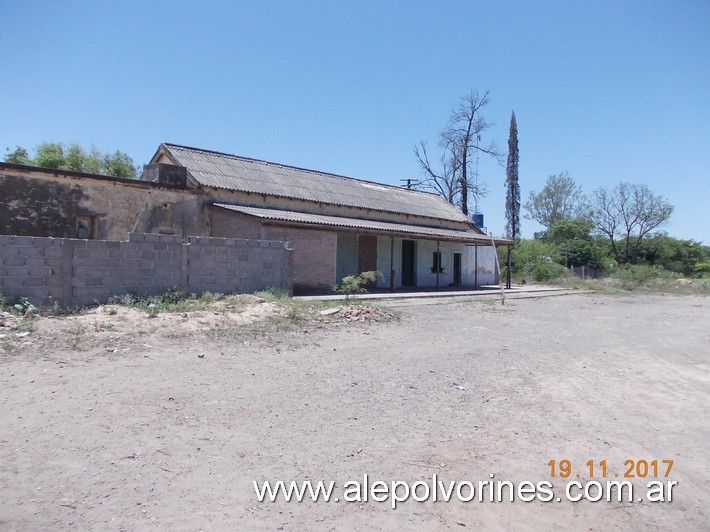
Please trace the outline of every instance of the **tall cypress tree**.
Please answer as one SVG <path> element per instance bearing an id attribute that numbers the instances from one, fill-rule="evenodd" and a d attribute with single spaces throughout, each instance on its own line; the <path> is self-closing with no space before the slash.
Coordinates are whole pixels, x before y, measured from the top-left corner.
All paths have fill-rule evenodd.
<path id="1" fill-rule="evenodd" d="M 508 152 L 506 172 L 506 186 L 507 190 L 506 197 L 506 235 L 514 240 L 520 239 L 520 190 L 518 174 L 519 158 L 517 124 L 514 112 L 512 112 L 510 124 L 510 128 L 508 144 Z"/>

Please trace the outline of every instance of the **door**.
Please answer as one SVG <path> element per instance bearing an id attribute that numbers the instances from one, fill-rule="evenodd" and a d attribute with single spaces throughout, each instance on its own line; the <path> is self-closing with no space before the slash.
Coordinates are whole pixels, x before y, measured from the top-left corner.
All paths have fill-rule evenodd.
<path id="1" fill-rule="evenodd" d="M 462 281 L 461 280 L 461 263 L 462 253 L 454 253 L 453 270 L 453 284 L 456 286 L 461 286 Z"/>
<path id="2" fill-rule="evenodd" d="M 336 283 L 339 285 L 344 277 L 352 275 L 357 275 L 358 259 L 358 251 L 357 235 L 350 233 L 337 233 L 336 261 Z"/>
<path id="3" fill-rule="evenodd" d="M 416 256 L 415 241 L 411 240 L 402 240 L 402 266 L 401 270 L 402 280 L 402 286 L 415 286 L 415 260 Z"/>

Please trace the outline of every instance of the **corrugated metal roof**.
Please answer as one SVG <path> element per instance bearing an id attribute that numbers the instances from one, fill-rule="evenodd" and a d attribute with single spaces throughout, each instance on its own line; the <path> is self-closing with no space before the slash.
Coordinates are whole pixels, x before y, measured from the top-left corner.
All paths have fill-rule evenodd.
<path id="1" fill-rule="evenodd" d="M 322 203 L 353 207 L 461 222 L 472 222 L 453 206 L 435 194 L 365 181 L 347 177 L 215 152 L 171 144 L 161 144 L 175 164 L 183 165 L 200 185 L 237 191 L 278 196 Z"/>
<path id="2" fill-rule="evenodd" d="M 374 221 L 352 218 L 310 214 L 300 212 L 215 203 L 214 206 L 265 220 L 269 220 L 323 226 L 340 227 L 373 231 L 413 235 L 422 238 L 448 240 L 463 242 L 476 243 L 483 245 L 491 245 L 490 237 L 472 231 L 458 231 L 414 225 Z M 508 245 L 508 241 L 496 240 L 496 244 Z"/>

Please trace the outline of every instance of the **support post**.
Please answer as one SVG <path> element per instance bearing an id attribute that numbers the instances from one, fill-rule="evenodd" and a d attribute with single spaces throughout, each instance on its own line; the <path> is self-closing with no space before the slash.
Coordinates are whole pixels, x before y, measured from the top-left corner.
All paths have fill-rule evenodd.
<path id="1" fill-rule="evenodd" d="M 439 291 L 439 273 L 441 269 L 441 263 L 440 246 L 440 242 L 441 241 L 437 240 L 437 262 L 436 267 L 437 265 L 436 272 L 436 291 Z"/>
<path id="2" fill-rule="evenodd" d="M 391 237 L 390 270 L 390 292 L 395 292 L 395 272 L 393 264 L 394 256 L 394 237 Z"/>
<path id="3" fill-rule="evenodd" d="M 474 248 L 474 290 L 478 290 L 478 283 L 477 279 L 478 273 L 478 245 L 475 245 Z"/>
<path id="4" fill-rule="evenodd" d="M 507 246 L 507 254 L 506 283 L 506 287 L 507 289 L 511 289 L 511 246 Z"/>

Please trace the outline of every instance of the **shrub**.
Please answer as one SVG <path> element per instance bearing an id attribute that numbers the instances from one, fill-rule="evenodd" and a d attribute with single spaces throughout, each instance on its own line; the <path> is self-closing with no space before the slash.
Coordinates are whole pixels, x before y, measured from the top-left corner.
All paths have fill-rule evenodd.
<path id="1" fill-rule="evenodd" d="M 694 265 L 693 272 L 697 277 L 703 277 L 710 276 L 710 263 L 698 263 Z"/>
<path id="2" fill-rule="evenodd" d="M 611 276 L 620 280 L 625 283 L 641 285 L 656 280 L 670 280 L 676 278 L 673 273 L 656 266 L 640 265 L 626 265 L 615 269 Z"/>
<path id="3" fill-rule="evenodd" d="M 174 287 L 169 289 L 164 293 L 160 297 L 160 301 L 164 304 L 169 305 L 173 305 L 178 303 L 183 297 L 182 289 L 181 291 L 178 287 Z"/>
<path id="4" fill-rule="evenodd" d="M 37 308 L 29 301 L 27 297 L 20 297 L 18 303 L 12 306 L 15 312 L 21 314 L 33 313 L 37 311 Z"/>
<path id="5" fill-rule="evenodd" d="M 367 287 L 371 287 L 379 280 L 384 281 L 384 275 L 379 271 L 367 271 L 361 273 L 357 276 L 347 276 L 342 279 L 340 285 L 334 285 L 332 288 L 334 292 L 349 296 L 356 294 L 367 293 Z"/>
<path id="6" fill-rule="evenodd" d="M 555 263 L 538 263 L 533 265 L 530 272 L 533 280 L 536 282 L 545 282 L 569 275 L 565 267 Z"/>

